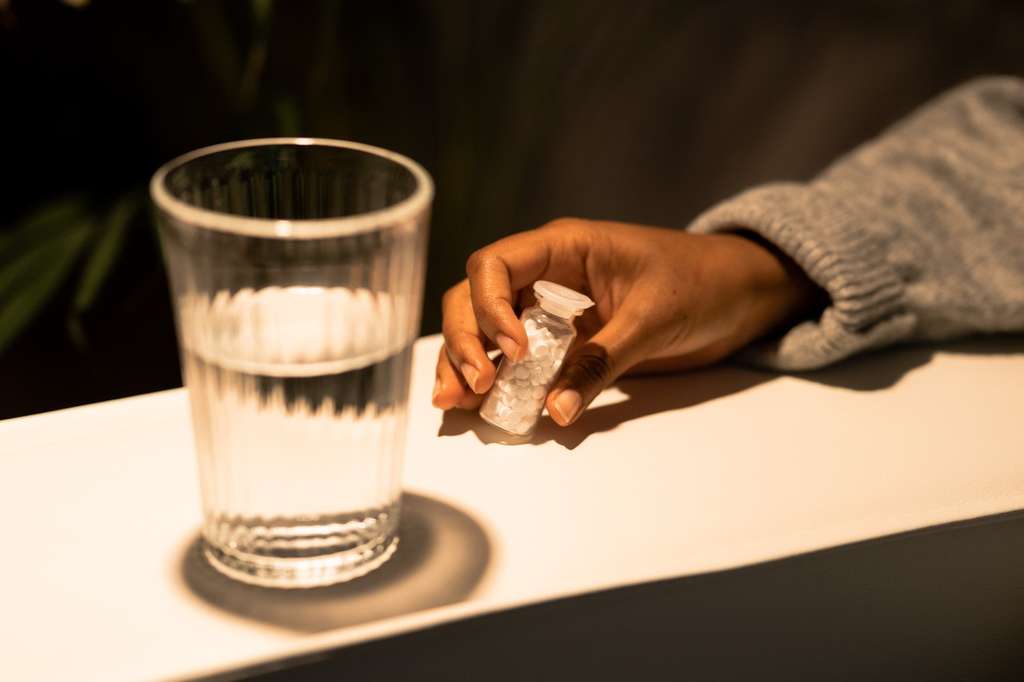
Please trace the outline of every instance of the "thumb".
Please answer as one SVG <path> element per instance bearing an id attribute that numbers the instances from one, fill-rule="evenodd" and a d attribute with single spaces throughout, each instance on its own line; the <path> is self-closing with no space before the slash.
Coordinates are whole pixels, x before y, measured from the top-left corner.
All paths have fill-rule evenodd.
<path id="1" fill-rule="evenodd" d="M 547 408 L 554 421 L 563 427 L 573 423 L 598 394 L 629 368 L 645 359 L 649 353 L 650 335 L 644 334 L 637 316 L 620 311 L 593 337 L 573 350 L 568 358 L 547 399 Z"/>

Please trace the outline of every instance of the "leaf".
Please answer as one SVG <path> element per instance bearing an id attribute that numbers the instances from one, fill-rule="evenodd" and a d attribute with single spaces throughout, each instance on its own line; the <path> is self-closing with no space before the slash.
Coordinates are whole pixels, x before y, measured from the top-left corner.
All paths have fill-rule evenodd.
<path id="1" fill-rule="evenodd" d="M 33 319 L 56 292 L 78 259 L 91 231 L 91 226 L 87 221 L 82 221 L 67 231 L 61 238 L 52 240 L 26 253 L 0 271 L 0 353 L 4 350 Z"/>
<path id="2" fill-rule="evenodd" d="M 87 339 L 79 317 L 69 317 L 66 322 L 67 333 L 73 344 L 79 351 L 86 351 L 88 344 Z"/>
<path id="3" fill-rule="evenodd" d="M 241 76 L 241 67 L 239 53 L 229 21 L 225 17 L 223 3 L 213 2 L 194 2 L 192 6 L 201 48 L 207 63 L 208 71 L 216 77 L 225 93 L 232 95 Z"/>
<path id="4" fill-rule="evenodd" d="M 68 196 L 51 202 L 29 214 L 18 223 L 12 231 L 0 234 L 0 267 L 17 259 L 26 252 L 59 235 L 66 230 L 77 225 L 90 214 L 85 199 L 79 196 Z"/>
<path id="5" fill-rule="evenodd" d="M 300 115 L 298 106 L 294 98 L 289 96 L 279 96 L 274 102 L 277 121 L 277 131 L 279 135 L 289 137 L 298 136 L 300 133 Z"/>
<path id="6" fill-rule="evenodd" d="M 96 242 L 80 276 L 73 304 L 74 315 L 81 314 L 92 306 L 99 291 L 109 275 L 121 250 L 127 229 L 138 213 L 141 203 L 138 195 L 133 193 L 121 197 L 115 204 Z"/>
<path id="7" fill-rule="evenodd" d="M 250 0 L 253 27 L 258 32 L 268 32 L 273 9 L 273 0 Z"/>
<path id="8" fill-rule="evenodd" d="M 252 37 L 246 53 L 238 90 L 238 105 L 241 110 L 248 110 L 256 100 L 260 84 L 265 68 L 269 46 L 270 28 L 273 9 L 273 0 L 250 0 L 250 6 Z"/>

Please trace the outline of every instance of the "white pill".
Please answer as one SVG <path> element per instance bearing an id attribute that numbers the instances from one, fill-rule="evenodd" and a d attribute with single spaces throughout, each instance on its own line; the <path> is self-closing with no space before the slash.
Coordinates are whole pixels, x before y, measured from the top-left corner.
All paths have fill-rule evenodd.
<path id="1" fill-rule="evenodd" d="M 525 364 L 520 364 L 515 367 L 514 374 L 515 379 L 527 379 L 530 375 L 530 371 Z"/>

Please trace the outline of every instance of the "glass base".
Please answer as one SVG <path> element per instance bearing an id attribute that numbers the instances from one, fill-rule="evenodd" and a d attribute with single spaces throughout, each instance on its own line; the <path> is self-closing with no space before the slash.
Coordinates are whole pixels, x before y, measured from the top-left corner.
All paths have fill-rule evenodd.
<path id="1" fill-rule="evenodd" d="M 395 553 L 399 540 L 397 532 L 392 531 L 369 545 L 341 552 L 314 557 L 296 558 L 272 558 L 234 551 L 230 549 L 216 546 L 203 539 L 203 554 L 214 568 L 230 578 L 258 586 L 276 588 L 308 588 L 325 586 L 348 581 L 363 576 L 381 566 Z"/>

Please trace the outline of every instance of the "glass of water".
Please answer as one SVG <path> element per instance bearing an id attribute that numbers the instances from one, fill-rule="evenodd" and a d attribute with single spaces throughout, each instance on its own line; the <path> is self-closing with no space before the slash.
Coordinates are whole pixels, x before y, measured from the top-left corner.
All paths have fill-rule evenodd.
<path id="1" fill-rule="evenodd" d="M 274 587 L 308 587 L 344 581 L 364 574 L 385 562 L 396 549 L 411 348 L 418 331 L 432 185 L 429 175 L 413 160 L 376 147 L 325 139 L 279 138 L 228 143 L 202 149 L 170 161 L 154 175 L 151 185 L 175 309 L 184 380 L 189 391 L 204 510 L 203 541 L 206 556 L 219 571 L 245 582 Z"/>

